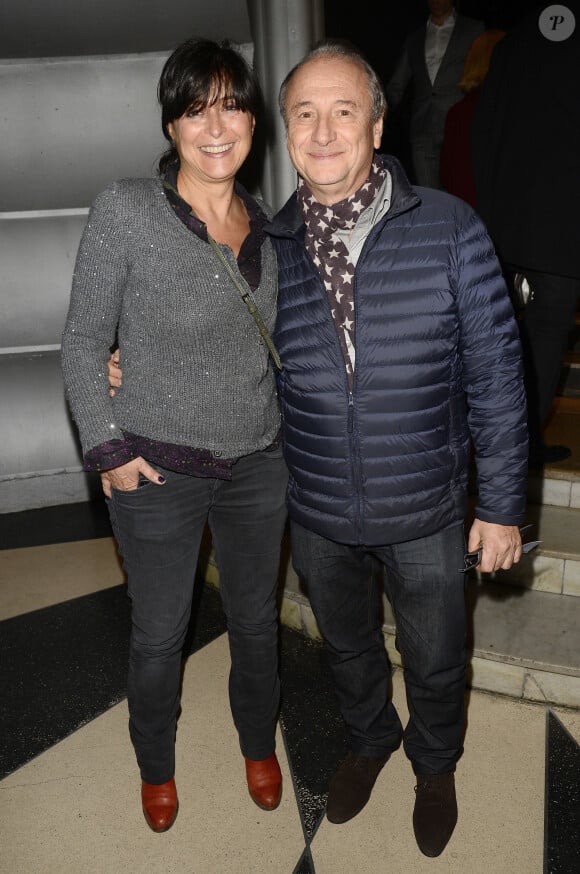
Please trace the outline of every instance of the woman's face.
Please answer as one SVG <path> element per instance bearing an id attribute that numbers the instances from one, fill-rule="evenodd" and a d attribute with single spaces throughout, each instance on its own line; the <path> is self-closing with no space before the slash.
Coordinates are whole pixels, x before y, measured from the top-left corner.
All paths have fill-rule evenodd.
<path id="1" fill-rule="evenodd" d="M 168 132 L 172 138 L 180 159 L 181 170 L 199 181 L 206 183 L 226 181 L 234 178 L 247 157 L 251 147 L 255 118 L 248 112 L 244 112 L 236 108 L 233 100 L 223 94 L 214 102 L 210 101 L 205 108 L 188 110 L 179 118 L 168 124 Z"/>

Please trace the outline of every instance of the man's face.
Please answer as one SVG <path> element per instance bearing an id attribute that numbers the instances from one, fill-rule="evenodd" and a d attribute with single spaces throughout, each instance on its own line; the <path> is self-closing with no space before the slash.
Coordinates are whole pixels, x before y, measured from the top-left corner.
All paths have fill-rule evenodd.
<path id="1" fill-rule="evenodd" d="M 428 5 L 433 19 L 445 19 L 450 13 L 453 8 L 453 0 L 427 0 Z"/>
<path id="2" fill-rule="evenodd" d="M 315 58 L 302 66 L 290 81 L 286 97 L 287 145 L 292 162 L 319 202 L 331 205 L 348 197 L 362 185 L 369 174 L 374 151 L 380 144 L 383 126 L 382 119 L 374 123 L 371 116 L 372 104 L 370 91 L 365 72 L 357 63 L 347 58 Z"/>

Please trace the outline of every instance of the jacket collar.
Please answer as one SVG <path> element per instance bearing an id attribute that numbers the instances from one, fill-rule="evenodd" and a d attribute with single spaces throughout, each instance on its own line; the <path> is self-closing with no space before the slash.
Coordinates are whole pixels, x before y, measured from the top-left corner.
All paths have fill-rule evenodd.
<path id="1" fill-rule="evenodd" d="M 420 197 L 410 183 L 401 164 L 395 157 L 388 155 L 382 155 L 386 169 L 391 173 L 393 183 L 391 204 L 384 221 L 388 220 L 419 205 L 421 201 Z M 278 237 L 304 239 L 305 225 L 297 204 L 296 194 L 294 193 L 274 217 L 271 222 L 265 225 L 265 231 L 271 236 Z"/>

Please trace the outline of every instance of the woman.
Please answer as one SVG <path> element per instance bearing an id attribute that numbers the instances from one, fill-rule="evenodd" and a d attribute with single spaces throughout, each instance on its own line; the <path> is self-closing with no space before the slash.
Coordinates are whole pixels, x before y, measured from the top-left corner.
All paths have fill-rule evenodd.
<path id="1" fill-rule="evenodd" d="M 181 651 L 188 626 L 200 540 L 206 521 L 211 529 L 220 575 L 220 590 L 227 619 L 231 660 L 229 691 L 251 797 L 263 810 L 275 809 L 281 798 L 281 775 L 274 749 L 279 695 L 276 594 L 280 543 L 285 521 L 286 471 L 279 443 L 280 424 L 274 374 L 264 336 L 273 329 L 276 307 L 276 261 L 263 227 L 268 216 L 235 179 L 249 153 L 261 94 L 255 77 L 239 54 L 227 45 L 192 39 L 179 46 L 164 65 L 159 84 L 163 131 L 171 146 L 160 162 L 158 179 L 128 179 L 113 184 L 95 200 L 79 249 L 68 316 L 63 337 L 63 368 L 69 401 L 81 435 L 85 469 L 100 471 L 114 532 L 124 561 L 133 610 L 128 683 L 129 728 L 142 778 L 142 803 L 146 821 L 155 832 L 169 829 L 177 815 L 174 742 L 179 699 Z M 117 336 L 123 358 L 123 385 L 109 398 L 106 361 Z M 267 330 L 259 329 L 239 290 L 253 297 Z"/>

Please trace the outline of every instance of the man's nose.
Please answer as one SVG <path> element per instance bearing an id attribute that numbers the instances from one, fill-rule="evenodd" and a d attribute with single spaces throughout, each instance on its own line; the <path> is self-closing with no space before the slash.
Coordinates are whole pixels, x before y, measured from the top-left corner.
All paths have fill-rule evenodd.
<path id="1" fill-rule="evenodd" d="M 319 116 L 316 122 L 313 132 L 313 140 L 321 145 L 325 145 L 332 141 L 335 137 L 335 132 L 330 118 L 326 116 Z"/>

